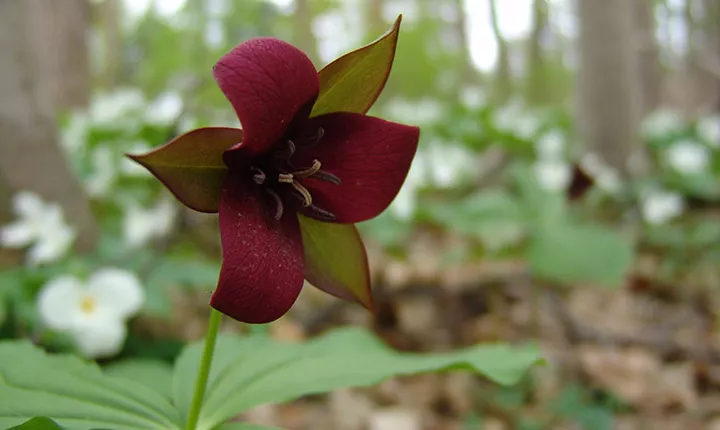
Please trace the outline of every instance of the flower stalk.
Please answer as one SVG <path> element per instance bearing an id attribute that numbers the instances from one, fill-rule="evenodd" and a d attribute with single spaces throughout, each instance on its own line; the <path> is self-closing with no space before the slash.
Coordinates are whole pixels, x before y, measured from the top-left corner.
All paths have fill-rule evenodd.
<path id="1" fill-rule="evenodd" d="M 187 419 L 186 430 L 194 430 L 196 429 L 204 399 L 206 389 L 212 362 L 219 328 L 222 318 L 222 314 L 214 309 L 211 309 L 207 332 L 205 340 L 204 348 L 196 380 L 194 392 L 190 410 Z"/>

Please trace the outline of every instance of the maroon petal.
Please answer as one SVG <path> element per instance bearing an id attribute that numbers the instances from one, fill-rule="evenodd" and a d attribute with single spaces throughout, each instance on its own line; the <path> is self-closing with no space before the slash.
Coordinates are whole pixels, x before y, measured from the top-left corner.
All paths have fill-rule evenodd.
<path id="1" fill-rule="evenodd" d="M 314 177 L 303 180 L 303 184 L 311 192 L 313 205 L 335 215 L 335 222 L 354 223 L 371 219 L 385 210 L 397 194 L 405 179 L 416 151 L 419 137 L 419 128 L 395 123 L 373 117 L 352 113 L 333 113 L 310 119 L 306 124 L 308 134 L 320 127 L 324 128 L 324 134 L 319 143 L 311 147 L 299 148 L 297 155 L 291 160 L 299 167 L 311 166 L 315 158 L 321 162 L 321 169 L 338 177 L 341 181 L 340 185 L 318 180 Z M 308 216 L 324 220 L 312 211 L 301 209 Z"/>
<path id="2" fill-rule="evenodd" d="M 250 181 L 231 173 L 224 182 L 220 198 L 219 215 L 223 260 L 218 286 L 211 299 L 211 307 L 239 321 L 249 323 L 266 323 L 276 320 L 287 312 L 295 301 L 303 285 L 304 262 L 302 241 L 296 214 L 288 210 L 280 221 L 274 220 L 275 208 L 271 207 L 263 189 Z"/>
<path id="3" fill-rule="evenodd" d="M 301 121 L 308 116 L 319 90 L 317 71 L 308 57 L 301 51 L 288 43 L 272 38 L 256 38 L 240 44 L 218 61 L 213 70 L 213 74 L 220 88 L 234 107 L 242 126 L 244 133 L 243 147 L 256 155 L 264 153 L 285 134 L 287 129 L 296 118 Z M 225 161 L 230 165 L 234 156 L 231 148 L 226 155 Z"/>

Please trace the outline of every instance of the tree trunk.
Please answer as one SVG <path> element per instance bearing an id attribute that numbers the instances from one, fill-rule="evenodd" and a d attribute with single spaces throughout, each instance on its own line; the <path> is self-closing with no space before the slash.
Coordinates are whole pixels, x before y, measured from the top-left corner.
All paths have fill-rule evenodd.
<path id="1" fill-rule="evenodd" d="M 499 25 L 498 13 L 497 9 L 496 0 L 489 0 L 490 11 L 492 28 L 498 45 L 498 62 L 496 68 L 496 75 L 494 83 L 494 87 L 492 97 L 493 101 L 497 103 L 503 103 L 509 99 L 512 89 L 512 79 L 508 44 L 503 35 Z"/>
<path id="2" fill-rule="evenodd" d="M 36 30 L 31 34 L 41 69 L 52 71 L 45 82 L 49 100 L 57 110 L 61 110 L 86 107 L 89 101 L 91 79 L 87 35 L 91 22 L 90 6 L 86 0 L 67 0 L 39 1 L 26 0 L 34 22 L 32 27 Z"/>
<path id="3" fill-rule="evenodd" d="M 312 7 L 310 0 L 295 0 L 295 12 L 293 16 L 293 40 L 296 46 L 305 52 L 310 58 L 316 66 L 320 65 L 320 58 L 317 45 L 317 40 L 313 31 L 312 26 L 314 19 Z"/>
<path id="4" fill-rule="evenodd" d="M 578 96 L 578 120 L 581 134 L 588 150 L 595 153 L 625 176 L 629 176 L 635 165 L 634 161 L 643 161 L 638 136 L 639 111 L 640 103 L 636 78 L 636 58 L 632 43 L 632 3 L 627 0 L 576 0 L 579 21 L 578 52 L 579 57 Z"/>
<path id="5" fill-rule="evenodd" d="M 61 204 L 68 221 L 78 229 L 78 245 L 80 250 L 89 250 L 94 245 L 97 235 L 97 227 L 87 199 L 79 182 L 71 170 L 59 145 L 57 133 L 56 114 L 53 97 L 57 68 L 45 57 L 47 49 L 43 44 L 49 41 L 40 38 L 43 31 L 39 28 L 50 18 L 39 16 L 45 13 L 52 13 L 55 8 L 43 9 L 56 0 L 0 0 L 0 54 L 5 60 L 0 62 L 0 151 L 0 180 L 6 195 L 22 190 L 35 192 L 47 200 Z"/>
<path id="6" fill-rule="evenodd" d="M 533 4 L 532 25 L 530 37 L 528 41 L 526 57 L 526 98 L 530 104 L 538 104 L 546 101 L 546 67 L 543 60 L 542 43 L 544 34 L 547 30 L 549 16 L 548 6 L 546 0 L 534 0 Z"/>
<path id="7" fill-rule="evenodd" d="M 635 38 L 637 42 L 638 68 L 638 81 L 641 85 L 641 115 L 646 115 L 659 106 L 662 87 L 663 74 L 660 61 L 660 52 L 656 37 L 655 14 L 655 7 L 654 0 L 634 0 L 635 6 Z"/>
<path id="8" fill-rule="evenodd" d="M 458 81 L 461 92 L 463 86 L 467 84 L 475 84 L 480 82 L 480 76 L 472 61 L 471 52 L 469 42 L 469 37 L 467 31 L 467 21 L 463 6 L 463 0 L 453 0 L 452 5 L 455 10 L 457 19 L 452 24 L 452 29 L 460 47 L 459 54 L 461 57 L 461 66 L 458 71 Z"/>

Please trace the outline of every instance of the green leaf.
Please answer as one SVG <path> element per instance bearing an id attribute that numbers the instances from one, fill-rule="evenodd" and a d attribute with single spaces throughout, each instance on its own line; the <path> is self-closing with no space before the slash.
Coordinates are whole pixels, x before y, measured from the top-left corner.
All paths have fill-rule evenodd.
<path id="1" fill-rule="evenodd" d="M 275 427 L 269 427 L 263 426 L 247 423 L 227 423 L 223 424 L 216 428 L 216 430 L 282 430 Z"/>
<path id="2" fill-rule="evenodd" d="M 361 113 L 366 113 L 374 103 L 385 85 L 392 67 L 396 48 L 402 15 L 399 15 L 392 28 L 377 40 L 365 46 L 346 54 L 327 65 L 318 74 L 320 89 L 319 94 L 310 116 L 316 116 L 339 111 Z"/>
<path id="3" fill-rule="evenodd" d="M 142 384 L 129 380 L 104 375 L 98 366 L 69 355 L 48 355 L 39 349 L 26 342 L 0 342 L 0 429 L 20 424 L 36 416 L 44 416 L 53 419 L 61 426 L 79 430 L 103 428 L 117 430 L 144 429 L 178 429 L 181 419 L 176 409 L 161 395 Z"/>
<path id="4" fill-rule="evenodd" d="M 152 173 L 185 205 L 197 211 L 211 213 L 217 212 L 221 186 L 226 174 L 227 170 L 222 158 L 224 151 L 233 145 L 242 142 L 242 131 L 234 128 L 216 127 L 209 127 L 193 130 L 174 139 L 165 145 L 143 155 L 127 155 L 132 159 L 145 167 Z"/>
<path id="5" fill-rule="evenodd" d="M 157 360 L 143 359 L 129 359 L 110 364 L 103 368 L 103 372 L 107 375 L 131 380 L 138 383 L 146 386 L 163 395 L 168 401 L 171 397 L 172 366 L 165 362 Z"/>
<path id="6" fill-rule="evenodd" d="M 8 430 L 63 430 L 57 423 L 50 419 L 45 417 L 36 417 L 31 419 L 20 425 L 12 427 Z"/>
<path id="7" fill-rule="evenodd" d="M 297 344 L 281 342 L 265 337 L 220 337 L 199 422 L 199 428 L 211 428 L 252 407 L 267 403 L 279 403 L 305 395 L 326 392 L 344 387 L 365 386 L 372 385 L 394 376 L 448 370 L 467 370 L 477 372 L 500 384 L 514 384 L 521 378 L 530 366 L 538 362 L 540 357 L 537 348 L 529 346 L 514 348 L 504 344 L 482 345 L 453 352 L 432 354 L 415 354 L 395 352 L 367 331 L 355 328 L 345 328 L 333 331 L 307 343 Z M 179 358 L 175 370 L 173 388 L 174 402 L 183 414 L 189 410 L 194 382 L 203 345 L 196 344 L 189 347 Z"/>
<path id="8" fill-rule="evenodd" d="M 597 226 L 581 226 L 568 223 L 544 223 L 531 238 L 527 252 L 528 263 L 535 276 L 568 285 L 586 283 L 609 287 L 620 287 L 633 259 L 633 248 L 630 243 L 614 231 Z"/>
<path id="9" fill-rule="evenodd" d="M 347 300 L 358 302 L 367 308 L 372 309 L 372 300 L 367 256 L 363 242 L 355 226 L 351 224 L 326 223 L 298 214 L 305 258 L 305 276 L 308 282 L 322 290 Z"/>

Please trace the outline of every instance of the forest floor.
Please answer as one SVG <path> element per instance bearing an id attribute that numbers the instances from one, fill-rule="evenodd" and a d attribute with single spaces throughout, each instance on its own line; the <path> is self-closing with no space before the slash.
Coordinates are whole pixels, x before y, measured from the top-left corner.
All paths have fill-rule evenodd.
<path id="1" fill-rule="evenodd" d="M 365 310 L 307 287 L 289 315 L 270 326 L 273 337 L 299 341 L 339 325 L 358 325 L 374 329 L 387 343 L 403 351 L 442 351 L 485 342 L 514 342 L 535 341 L 541 348 L 548 364 L 536 367 L 519 388 L 501 390 L 479 377 L 465 372 L 397 378 L 369 388 L 339 390 L 328 395 L 307 397 L 288 404 L 264 406 L 254 409 L 241 418 L 257 423 L 295 430 L 510 430 L 523 429 L 720 430 L 720 339 L 717 328 L 718 295 L 709 293 L 715 280 L 697 274 L 686 280 L 694 286 L 680 289 L 653 280 L 652 258 L 642 258 L 624 289 L 608 290 L 586 285 L 563 289 L 534 282 L 521 261 L 444 264 L 437 250 L 455 247 L 463 240 L 427 232 L 416 235 L 404 260 L 396 259 L 368 244 L 377 312 L 375 322 Z M 193 300 L 182 312 L 182 338 L 196 339 L 202 336 L 206 297 L 200 302 Z M 194 312 L 199 318 L 186 317 Z"/>

